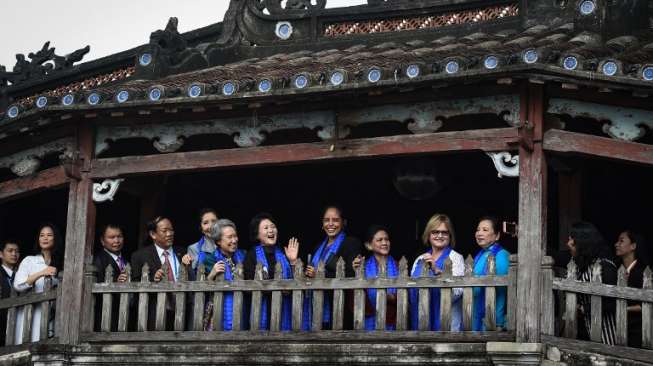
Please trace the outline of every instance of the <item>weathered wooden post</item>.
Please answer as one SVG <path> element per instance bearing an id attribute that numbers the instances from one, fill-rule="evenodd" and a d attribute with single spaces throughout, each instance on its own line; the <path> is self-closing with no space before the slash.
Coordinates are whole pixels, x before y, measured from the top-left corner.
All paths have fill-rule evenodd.
<path id="1" fill-rule="evenodd" d="M 542 265 L 542 289 L 543 293 L 542 300 L 542 306 L 541 321 L 543 334 L 553 336 L 555 323 L 554 304 L 555 303 L 554 299 L 552 286 L 554 277 L 553 268 L 554 263 L 553 258 L 549 256 L 545 256 Z M 510 312 L 512 308 L 508 307 L 508 311 Z"/>
<path id="2" fill-rule="evenodd" d="M 344 290 L 333 290 L 333 297 L 332 330 L 343 330 L 344 303 Z M 336 270 L 336 281 L 345 278 L 345 261 L 341 256 L 338 260 Z"/>
<path id="3" fill-rule="evenodd" d="M 463 290 L 463 328 L 466 332 L 472 330 L 473 308 L 473 287 L 465 287 Z M 469 255 L 465 261 L 465 272 L 464 279 L 470 279 L 474 277 L 473 270 L 473 263 L 474 261 L 471 255 Z"/>
<path id="4" fill-rule="evenodd" d="M 405 288 L 397 288 L 397 304 L 396 327 L 398 331 L 408 330 L 408 311 L 409 307 L 408 296 L 408 290 Z M 408 281 L 408 266 L 406 258 L 402 257 L 399 262 L 399 275 L 398 277 L 403 285 Z"/>

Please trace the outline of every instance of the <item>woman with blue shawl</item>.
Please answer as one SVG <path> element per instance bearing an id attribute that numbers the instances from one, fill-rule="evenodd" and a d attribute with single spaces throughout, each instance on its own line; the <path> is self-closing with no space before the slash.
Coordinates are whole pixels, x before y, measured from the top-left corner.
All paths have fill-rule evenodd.
<path id="1" fill-rule="evenodd" d="M 429 220 L 424 230 L 422 237 L 423 244 L 430 248 L 416 259 L 411 270 L 411 277 L 422 277 L 423 263 L 428 263 L 428 277 L 436 277 L 443 272 L 447 258 L 452 261 L 452 276 L 464 276 L 464 258 L 454 250 L 455 244 L 455 234 L 452 220 L 445 214 L 434 214 Z M 462 316 L 462 288 L 454 288 L 452 292 L 451 325 L 450 331 L 463 331 Z M 429 330 L 436 331 L 445 330 L 440 327 L 440 289 L 434 288 L 430 290 L 430 309 Z M 411 312 L 411 329 L 417 330 L 419 322 L 418 315 L 418 291 L 413 289 L 409 291 Z"/>
<path id="2" fill-rule="evenodd" d="M 288 246 L 282 248 L 277 244 L 278 236 L 278 231 L 273 217 L 267 213 L 259 213 L 250 221 L 250 240 L 256 244 L 253 249 L 248 252 L 244 262 L 245 279 L 251 280 L 255 278 L 256 264 L 261 263 L 263 267 L 263 279 L 273 279 L 275 274 L 275 267 L 277 262 L 281 263 L 282 274 L 281 279 L 293 279 L 293 267 L 296 263 L 298 257 L 299 243 L 296 238 L 291 238 L 288 243 Z M 292 300 L 290 295 L 282 295 L 282 309 L 280 330 L 292 330 Z M 270 295 L 268 294 L 263 296 L 261 307 L 261 316 L 259 324 L 259 329 L 264 330 L 269 330 L 270 308 Z"/>
<path id="3" fill-rule="evenodd" d="M 217 248 L 214 241 L 209 238 L 210 234 L 210 228 L 218 219 L 216 211 L 211 208 L 205 208 L 200 211 L 199 217 L 200 221 L 199 229 L 202 234 L 202 236 L 199 241 L 187 247 L 187 254 L 182 257 L 182 263 L 187 266 L 191 264 L 191 269 L 189 272 L 189 277 L 191 281 L 196 279 L 198 264 L 200 261 L 200 256 L 211 257 Z M 204 269 L 208 269 L 213 266 L 209 266 Z"/>
<path id="4" fill-rule="evenodd" d="M 503 276 L 507 275 L 509 270 L 509 252 L 502 248 L 498 241 L 500 237 L 499 225 L 498 221 L 495 217 L 485 216 L 480 219 L 476 230 L 475 237 L 477 244 L 482 248 L 474 259 L 473 273 L 478 276 L 484 276 L 488 274 L 488 258 L 494 255 L 496 266 L 495 265 L 496 275 Z M 481 287 L 475 287 L 473 290 L 473 304 L 472 331 L 481 331 L 485 330 L 484 318 L 485 316 L 485 289 Z M 506 301 L 507 289 L 504 287 L 498 287 L 496 291 L 496 325 L 498 329 L 505 329 L 506 323 Z"/>
<path id="5" fill-rule="evenodd" d="M 231 220 L 225 219 L 220 219 L 210 227 L 210 238 L 217 244 L 217 248 L 212 256 L 203 255 L 200 259 L 199 264 L 212 269 L 206 278 L 212 282 L 219 274 L 224 274 L 224 280 L 229 281 L 233 280 L 237 265 L 243 262 L 245 258 L 245 252 L 238 249 L 238 238 L 235 224 Z M 228 331 L 232 330 L 233 309 L 233 293 L 225 291 L 223 301 L 223 330 Z M 211 324 L 212 312 L 212 302 L 208 306 L 205 324 Z M 204 327 L 208 330 L 213 330 L 209 327 Z"/>
<path id="6" fill-rule="evenodd" d="M 366 238 L 365 246 L 373 255 L 365 260 L 365 279 L 378 278 L 380 267 L 385 264 L 387 278 L 396 278 L 398 275 L 398 265 L 394 258 L 389 254 L 391 245 L 388 231 L 385 227 L 378 225 L 372 225 L 368 230 L 368 234 Z M 376 330 L 376 305 L 377 289 L 366 289 L 365 316 L 365 330 Z M 396 330 L 396 289 L 392 288 L 387 290 L 386 295 L 386 330 Z M 363 258 L 359 256 L 353 260 L 352 266 L 355 270 L 361 265 Z"/>
<path id="7" fill-rule="evenodd" d="M 337 262 L 341 256 L 345 262 L 345 277 L 353 277 L 354 273 L 352 265 L 353 260 L 361 253 L 361 243 L 357 238 L 347 235 L 344 231 L 346 224 L 346 220 L 340 207 L 333 205 L 328 205 L 323 209 L 322 228 L 326 235 L 326 237 L 318 247 L 309 260 L 304 274 L 309 278 L 314 278 L 319 262 L 322 261 L 325 265 L 325 278 L 335 278 L 337 267 Z M 332 304 L 332 292 L 325 291 L 323 311 L 322 329 L 331 329 Z M 312 322 L 312 297 L 310 293 L 306 297 L 304 302 L 303 323 L 303 330 L 310 330 Z M 344 327 L 350 327 L 353 322 L 353 318 L 350 312 L 344 313 Z"/>

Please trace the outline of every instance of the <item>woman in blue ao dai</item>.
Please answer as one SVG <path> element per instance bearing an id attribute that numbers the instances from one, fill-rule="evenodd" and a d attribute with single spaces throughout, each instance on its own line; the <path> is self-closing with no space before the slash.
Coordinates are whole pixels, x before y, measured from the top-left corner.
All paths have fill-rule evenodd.
<path id="1" fill-rule="evenodd" d="M 453 249 L 455 245 L 455 234 L 452 220 L 445 214 L 435 214 L 429 219 L 422 236 L 423 244 L 430 248 L 416 259 L 411 270 L 411 277 L 422 277 L 423 263 L 428 263 L 428 277 L 438 277 L 444 269 L 446 260 L 450 259 L 452 263 L 452 276 L 464 276 L 465 265 L 463 257 Z M 462 316 L 462 288 L 454 288 L 452 292 L 451 319 L 451 331 L 463 331 Z M 429 329 L 435 331 L 443 330 L 440 325 L 440 289 L 435 288 L 430 290 L 430 310 Z M 417 330 L 419 322 L 418 315 L 418 290 L 410 290 L 411 324 L 411 329 Z"/>
<path id="2" fill-rule="evenodd" d="M 276 263 L 281 263 L 281 279 L 293 279 L 293 268 L 297 261 L 299 246 L 299 241 L 295 238 L 291 238 L 286 247 L 282 247 L 277 244 L 278 238 L 278 231 L 273 217 L 270 214 L 262 213 L 255 216 L 250 223 L 250 240 L 256 244 L 253 249 L 248 252 L 244 262 L 245 279 L 251 280 L 255 278 L 256 264 L 261 263 L 263 267 L 263 280 L 273 279 L 275 275 L 275 269 Z M 282 295 L 282 309 L 280 330 L 292 330 L 292 300 L 291 295 Z M 264 330 L 269 330 L 270 308 L 270 294 L 263 295 L 261 306 L 261 316 L 259 324 L 259 329 Z"/>
<path id="3" fill-rule="evenodd" d="M 500 237 L 500 233 L 498 221 L 495 217 L 487 216 L 480 219 L 475 234 L 475 238 L 481 249 L 475 257 L 474 262 L 473 273 L 478 276 L 484 276 L 488 274 L 488 259 L 491 255 L 495 257 L 496 271 L 496 275 L 501 276 L 507 275 L 509 270 L 509 252 L 502 248 L 498 241 Z M 481 331 L 485 330 L 484 318 L 485 316 L 485 289 L 481 287 L 475 287 L 473 290 L 473 306 L 472 331 Z M 500 329 L 506 327 L 506 303 L 507 289 L 504 287 L 498 287 L 496 291 L 496 305 L 495 309 L 496 313 L 496 326 Z"/>
<path id="4" fill-rule="evenodd" d="M 244 261 L 245 255 L 244 251 L 238 249 L 238 237 L 235 224 L 231 220 L 225 219 L 221 219 L 211 226 L 210 233 L 210 237 L 217 243 L 217 248 L 213 255 L 213 262 L 215 263 L 207 277 L 209 281 L 213 281 L 218 275 L 223 274 L 226 281 L 232 281 L 236 270 L 236 266 Z M 232 330 L 233 309 L 233 293 L 229 292 L 225 292 L 223 302 L 223 330 L 228 331 Z M 200 264 L 205 265 L 205 263 Z M 245 317 L 240 318 L 245 319 Z"/>
<path id="5" fill-rule="evenodd" d="M 365 244 L 365 247 L 373 254 L 365 260 L 365 278 L 369 279 L 378 277 L 381 266 L 385 266 L 388 279 L 398 277 L 398 267 L 397 263 L 390 255 L 390 250 L 391 244 L 388 231 L 385 227 L 377 225 L 372 225 L 369 229 Z M 376 303 L 377 293 L 376 289 L 366 289 L 365 316 L 365 330 L 376 330 L 376 311 L 375 307 Z M 386 311 L 386 330 L 396 330 L 396 289 L 392 288 L 387 290 L 386 295 L 387 300 Z M 360 266 L 364 259 L 363 257 L 359 256 L 353 260 L 352 266 L 355 270 Z"/>
<path id="6" fill-rule="evenodd" d="M 210 228 L 215 224 L 218 219 L 216 211 L 210 208 L 201 209 L 199 216 L 200 220 L 200 226 L 199 226 L 202 236 L 199 241 L 187 247 L 187 253 L 182 258 L 182 263 L 187 266 L 191 264 L 190 277 L 191 281 L 196 279 L 198 263 L 204 262 L 206 272 L 213 267 L 214 262 L 212 261 L 216 246 L 214 241 L 210 239 Z"/>

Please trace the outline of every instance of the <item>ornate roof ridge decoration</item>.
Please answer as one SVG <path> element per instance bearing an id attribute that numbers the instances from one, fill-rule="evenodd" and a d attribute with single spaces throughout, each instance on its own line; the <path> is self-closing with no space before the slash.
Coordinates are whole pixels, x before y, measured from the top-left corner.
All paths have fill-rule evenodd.
<path id="1" fill-rule="evenodd" d="M 55 55 L 55 48 L 50 46 L 50 41 L 44 43 L 42 49 L 36 52 L 28 53 L 29 60 L 28 62 L 23 54 L 16 54 L 16 63 L 11 72 L 6 71 L 6 67 L 0 64 L 0 89 L 10 85 L 14 86 L 28 81 L 41 79 L 42 78 L 73 67 L 75 63 L 81 61 L 86 54 L 90 51 L 90 46 L 84 47 L 64 56 Z"/>

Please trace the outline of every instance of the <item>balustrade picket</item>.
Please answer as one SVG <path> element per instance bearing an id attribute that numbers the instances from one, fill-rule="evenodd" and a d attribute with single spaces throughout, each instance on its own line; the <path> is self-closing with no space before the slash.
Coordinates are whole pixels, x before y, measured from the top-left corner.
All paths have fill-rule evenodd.
<path id="1" fill-rule="evenodd" d="M 17 308 L 13 306 L 7 309 L 7 322 L 5 332 L 5 345 L 9 346 L 15 344 L 15 339 Z M 10 293 L 10 299 L 14 299 L 18 296 L 15 290 L 12 286 Z"/>
<path id="2" fill-rule="evenodd" d="M 627 301 L 624 299 L 616 299 L 616 308 L 615 319 L 616 323 L 615 336 L 615 341 L 616 345 L 620 345 L 624 346 L 628 344 L 627 315 Z M 627 274 L 626 269 L 622 264 L 618 270 L 617 287 L 627 287 Z"/>
<path id="3" fill-rule="evenodd" d="M 377 289 L 376 294 L 375 329 L 378 330 L 385 330 L 386 326 L 387 295 L 387 289 Z M 383 279 L 387 279 L 387 261 L 385 262 L 379 263 L 378 274 L 378 278 Z"/>
<path id="4" fill-rule="evenodd" d="M 203 330 L 204 326 L 203 320 L 203 316 L 205 308 L 205 292 L 195 292 L 193 299 L 193 323 L 192 330 L 198 331 Z M 197 281 L 202 282 L 206 282 L 206 275 L 207 269 L 203 263 L 198 263 L 197 274 Z"/>
<path id="5" fill-rule="evenodd" d="M 297 331 L 302 330 L 303 312 L 303 299 L 304 299 L 302 290 L 292 290 L 292 330 Z M 304 267 L 303 262 L 298 258 L 294 267 L 295 271 L 294 274 L 294 278 L 295 282 L 300 282 L 304 281 Z"/>
<path id="6" fill-rule="evenodd" d="M 578 313 L 577 304 L 577 294 L 573 292 L 567 291 L 565 294 L 565 309 L 563 321 L 564 323 L 564 337 L 569 338 L 576 339 L 577 335 L 577 311 Z M 577 281 L 578 270 L 575 261 L 572 259 L 567 266 L 567 280 L 572 281 Z"/>
<path id="7" fill-rule="evenodd" d="M 440 288 L 440 331 L 449 331 L 451 328 L 451 324 L 452 318 L 451 314 L 452 302 L 452 288 Z M 447 257 L 444 263 L 444 270 L 439 277 L 443 280 L 451 279 L 453 275 L 452 274 L 452 268 L 453 264 L 450 258 L 451 257 Z"/>
<path id="8" fill-rule="evenodd" d="M 311 329 L 314 331 L 318 331 L 322 329 L 323 314 L 324 304 L 324 291 L 320 290 L 312 290 L 312 320 Z M 316 274 L 315 272 L 315 280 L 321 280 L 325 278 L 325 264 L 323 261 L 319 261 Z"/>
<path id="9" fill-rule="evenodd" d="M 137 330 L 140 332 L 147 331 L 148 321 L 149 293 L 143 292 L 139 293 L 138 312 L 138 319 Z M 149 266 L 146 262 L 142 268 L 141 283 L 149 283 L 149 274 L 150 270 Z"/>
<path id="10" fill-rule="evenodd" d="M 342 330 L 343 328 L 344 300 L 344 290 L 333 290 L 333 297 L 332 328 L 334 330 Z M 336 273 L 335 279 L 341 279 L 345 278 L 345 263 L 344 258 L 340 257 L 337 262 Z"/>
<path id="11" fill-rule="evenodd" d="M 428 331 L 430 327 L 430 289 L 426 288 L 420 288 L 418 291 L 418 330 L 423 331 Z M 421 261 L 422 268 L 420 277 L 428 277 L 429 271 L 430 271 L 429 264 L 425 261 Z"/>
<path id="12" fill-rule="evenodd" d="M 185 292 L 178 292 L 174 294 L 175 302 L 174 329 L 176 331 L 183 331 L 185 326 L 186 319 L 186 296 Z M 179 280 L 183 282 L 188 281 L 189 273 L 188 274 L 189 269 L 187 265 L 181 264 L 179 270 Z M 196 316 L 195 314 L 202 314 L 196 312 L 194 315 L 194 319 Z"/>
<path id="13" fill-rule="evenodd" d="M 250 328 L 251 331 L 258 331 L 260 328 L 260 323 L 262 307 L 262 296 L 261 291 L 252 291 L 251 298 Z M 261 262 L 258 262 L 255 269 L 255 280 L 263 280 L 263 266 Z M 277 273 L 275 268 L 275 274 Z"/>
<path id="14" fill-rule="evenodd" d="M 463 290 L 463 328 L 466 332 L 472 330 L 473 299 L 473 287 L 464 287 Z M 474 277 L 473 270 L 473 259 L 470 254 L 465 261 L 465 271 L 464 278 L 470 279 Z"/>
<path id="15" fill-rule="evenodd" d="M 602 300 L 601 296 L 591 295 L 591 316 L 590 339 L 595 342 L 602 342 Z M 590 283 L 602 284 L 601 271 L 601 266 L 599 260 L 592 265 L 591 270 L 591 276 Z"/>
<path id="16" fill-rule="evenodd" d="M 232 329 L 238 330 L 242 328 L 243 301 L 243 295 L 242 291 L 234 291 L 233 294 L 232 320 Z M 243 266 L 241 262 L 236 265 L 236 271 L 233 276 L 235 282 L 243 278 Z"/>
<path id="17" fill-rule="evenodd" d="M 485 330 L 490 331 L 496 330 L 496 287 L 491 286 L 485 288 L 485 315 L 484 320 Z M 496 275 L 496 259 L 494 255 L 489 255 L 487 261 L 487 275 L 492 276 Z"/>
<path id="18" fill-rule="evenodd" d="M 118 325 L 118 332 L 126 332 L 129 321 L 129 301 L 130 293 L 121 293 L 119 297 Z M 125 267 L 126 280 L 127 284 L 131 282 L 131 265 L 128 263 Z"/>
<path id="19" fill-rule="evenodd" d="M 409 311 L 408 290 L 404 288 L 397 288 L 397 302 L 396 325 L 396 329 L 399 331 L 408 330 L 408 317 Z M 402 257 L 399 262 L 399 272 L 398 277 L 402 282 L 406 282 L 409 280 L 408 271 L 408 264 L 406 258 Z"/>
<path id="20" fill-rule="evenodd" d="M 224 327 L 223 321 L 224 317 L 224 296 L 223 292 L 219 291 L 215 291 L 213 295 L 213 312 L 211 322 L 213 331 L 222 331 Z M 216 276 L 215 281 L 218 283 L 225 283 L 225 273 L 221 273 Z M 239 330 L 238 328 L 233 330 Z M 229 309 L 226 310 L 229 311 Z"/>
<path id="21" fill-rule="evenodd" d="M 642 347 L 648 349 L 653 349 L 653 302 L 642 302 Z M 643 290 L 653 291 L 653 272 L 650 267 L 647 267 L 643 274 Z"/>
<path id="22" fill-rule="evenodd" d="M 354 330 L 364 330 L 365 326 L 365 300 L 366 294 L 364 289 L 354 289 L 354 312 L 353 316 L 354 326 L 353 324 Z M 362 258 L 360 265 L 356 270 L 355 277 L 360 280 L 365 278 L 365 258 Z"/>
<path id="23" fill-rule="evenodd" d="M 270 327 L 270 331 L 276 332 L 280 331 L 281 318 L 282 308 L 282 291 L 273 291 L 271 295 L 271 304 Z M 275 266 L 275 271 L 274 280 L 282 280 L 282 266 L 280 262 L 277 262 Z"/>
<path id="24" fill-rule="evenodd" d="M 101 331 L 106 332 L 111 332 L 112 313 L 113 299 L 113 294 L 109 293 L 102 294 L 101 324 L 100 327 Z M 114 270 L 111 264 L 106 266 L 105 275 L 105 283 L 109 284 L 113 283 Z"/>

